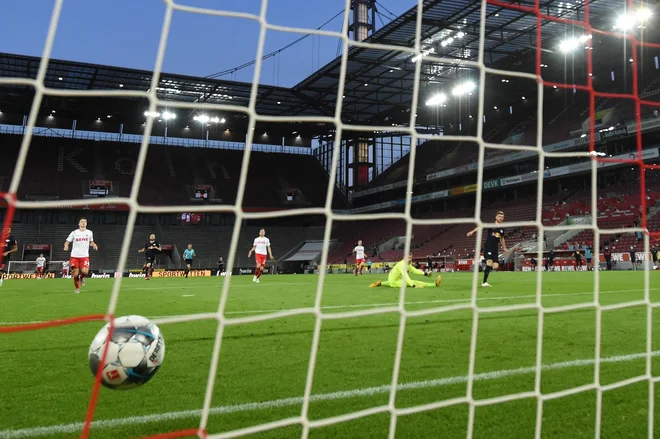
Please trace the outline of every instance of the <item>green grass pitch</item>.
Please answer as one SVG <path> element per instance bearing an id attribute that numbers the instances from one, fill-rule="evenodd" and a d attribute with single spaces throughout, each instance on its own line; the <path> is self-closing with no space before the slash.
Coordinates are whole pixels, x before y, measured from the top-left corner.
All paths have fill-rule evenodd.
<path id="1" fill-rule="evenodd" d="M 0 439 L 37 437 L 58 439 L 78 436 L 94 382 L 87 364 L 87 350 L 102 321 L 26 332 L 0 335 Z M 315 319 L 309 314 L 226 327 L 224 335 L 207 432 L 212 434 L 300 416 Z M 101 389 L 91 437 L 122 439 L 197 427 L 206 387 L 217 322 L 206 320 L 160 325 L 167 347 L 164 364 L 151 382 L 141 388 L 124 392 Z M 398 313 L 323 321 L 308 418 L 317 420 L 388 404 L 400 318 Z M 407 318 L 395 407 L 402 409 L 466 396 L 473 314 L 469 308 Z M 479 313 L 473 398 L 481 401 L 534 390 L 538 317 L 536 310 Z M 597 312 L 592 308 L 544 314 L 541 389 L 545 395 L 594 383 Z M 106 312 L 113 280 L 90 279 L 80 295 L 74 295 L 71 280 L 8 280 L 0 290 L 0 324 L 5 325 Z M 139 314 L 152 318 L 217 311 L 223 277 L 180 279 L 124 279 L 116 315 Z M 605 386 L 645 374 L 647 343 L 647 307 L 637 306 L 602 312 L 600 384 Z M 232 276 L 226 311 L 230 319 L 314 305 L 318 275 L 264 276 L 260 285 L 251 283 L 252 276 Z M 605 390 L 602 396 L 602 438 L 648 438 L 649 403 L 655 401 L 655 436 L 660 436 L 659 392 L 651 395 L 648 379 Z M 593 438 L 596 429 L 597 391 L 590 389 L 543 402 L 542 438 Z M 537 398 L 529 397 L 475 407 L 474 438 L 532 438 L 536 426 Z M 397 304 L 399 289 L 368 288 L 368 284 L 383 275 L 327 275 L 323 291 L 323 312 L 332 313 L 363 310 Z M 462 403 L 419 413 L 400 415 L 395 430 L 399 438 L 465 438 L 469 421 L 469 404 Z M 537 276 L 532 273 L 494 273 L 489 280 L 494 287 L 478 290 L 478 305 L 484 309 L 535 302 Z M 472 274 L 444 274 L 442 288 L 408 289 L 405 307 L 411 311 L 465 304 L 471 295 Z M 548 273 L 543 275 L 543 306 L 556 307 L 593 301 L 594 273 Z M 382 413 L 310 430 L 313 438 L 385 438 L 390 424 L 390 413 Z M 644 272 L 608 272 L 599 274 L 602 306 L 644 299 Z M 302 433 L 299 424 L 250 435 L 254 438 L 295 438 Z M 652 341 L 654 376 L 660 375 L 660 333 Z M 660 272 L 651 272 L 651 300 L 660 301 Z M 659 328 L 660 310 L 653 310 L 652 328 Z"/>

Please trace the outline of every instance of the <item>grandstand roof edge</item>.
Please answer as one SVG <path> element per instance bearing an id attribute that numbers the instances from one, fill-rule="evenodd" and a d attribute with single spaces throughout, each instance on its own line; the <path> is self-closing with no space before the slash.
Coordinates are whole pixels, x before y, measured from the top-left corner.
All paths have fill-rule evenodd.
<path id="1" fill-rule="evenodd" d="M 153 75 L 154 71 L 118 66 L 113 66 L 105 64 L 91 63 L 87 62 L 61 59 L 50 57 L 49 64 L 55 62 L 61 64 L 78 67 L 101 68 L 130 74 Z M 180 79 L 184 79 L 198 81 L 206 81 L 212 83 L 217 83 L 234 84 L 249 87 L 253 85 L 248 82 L 228 80 L 224 80 L 199 76 L 200 77 L 161 71 L 161 79 L 165 76 Z M 0 52 L 0 59 L 5 58 L 11 58 L 20 59 L 40 63 L 42 58 L 39 56 L 27 55 L 5 52 Z M 261 88 L 291 92 L 292 88 L 260 84 L 259 87 Z"/>

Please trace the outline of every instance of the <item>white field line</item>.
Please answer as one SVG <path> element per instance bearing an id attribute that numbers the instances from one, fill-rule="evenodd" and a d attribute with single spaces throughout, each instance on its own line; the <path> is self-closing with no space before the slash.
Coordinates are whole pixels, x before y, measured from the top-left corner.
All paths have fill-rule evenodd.
<path id="1" fill-rule="evenodd" d="M 321 310 L 349 309 L 354 308 L 375 308 L 391 306 L 398 306 L 400 302 L 390 302 L 386 303 L 359 304 L 345 305 L 336 305 L 322 306 Z M 447 303 L 469 302 L 471 298 L 460 298 L 458 299 L 444 299 L 421 301 L 407 301 L 404 305 L 440 304 Z M 291 311 L 296 308 L 291 309 L 267 309 L 255 310 L 233 311 L 225 312 L 225 315 L 232 315 L 255 314 L 270 313 L 287 311 Z M 503 296 L 483 297 L 479 297 L 476 301 L 485 301 L 508 300 L 537 298 L 535 294 L 530 295 Z M 565 293 L 543 294 L 543 298 L 554 297 L 593 296 L 594 292 L 578 292 L 576 293 Z M 19 325 L 42 323 L 46 321 L 36 321 L 6 322 L 0 321 L 0 326 Z M 637 289 L 624 290 L 600 291 L 600 295 L 634 292 L 640 292 L 643 290 Z M 174 316 L 151 316 L 148 318 L 155 319 L 173 317 Z M 649 291 L 655 291 L 660 290 L 660 288 L 653 288 Z M 156 290 L 161 288 L 152 288 Z"/>
<path id="2" fill-rule="evenodd" d="M 102 420 L 97 420 L 92 423 L 92 428 L 96 430 L 117 428 L 198 417 L 202 414 L 200 409 L 180 411 L 140 416 Z M 0 430 L 0 439 L 18 439 L 22 438 L 50 436 L 58 434 L 76 434 L 82 430 L 83 423 L 64 424 L 13 430 L 12 429 Z M 209 414 L 216 415 L 261 410 L 300 405 L 303 401 L 303 397 L 291 397 L 276 400 L 212 407 Z M 389 384 L 379 386 L 321 394 L 311 395 L 311 402 L 328 401 L 388 394 L 393 387 Z M 468 376 L 454 376 L 445 378 L 398 384 L 398 390 L 428 389 L 464 383 L 468 382 Z M 477 381 L 495 380 L 513 376 L 534 374 L 537 367 L 522 367 L 515 369 L 508 369 L 475 374 L 472 380 Z M 541 371 L 548 371 L 590 366 L 595 364 L 595 359 L 580 359 L 549 364 L 541 366 Z M 601 358 L 601 363 L 616 363 L 632 361 L 646 358 L 646 353 L 630 354 Z M 651 351 L 651 357 L 660 357 L 660 351 Z"/>

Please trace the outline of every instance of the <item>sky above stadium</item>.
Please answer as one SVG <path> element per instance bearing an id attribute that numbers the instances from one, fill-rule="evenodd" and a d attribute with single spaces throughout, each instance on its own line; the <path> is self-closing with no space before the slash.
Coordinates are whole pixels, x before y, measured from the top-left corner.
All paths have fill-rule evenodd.
<path id="1" fill-rule="evenodd" d="M 165 10 L 165 3 L 161 0 L 65 0 L 55 38 L 52 54 L 53 58 L 149 70 L 154 66 Z M 260 26 L 257 21 L 247 19 L 211 16 L 174 11 L 163 68 L 164 72 L 200 76 L 205 76 L 224 71 L 254 60 L 256 53 Z M 41 57 L 54 4 L 54 0 L 21 0 L 4 2 L 0 16 L 0 51 Z M 339 39 L 322 36 L 312 36 L 263 63 L 261 83 L 288 87 L 298 83 L 338 55 Z M 315 29 L 323 24 L 344 9 L 345 0 L 269 0 L 266 21 L 279 25 Z M 178 4 L 259 14 L 261 6 L 261 0 L 178 0 Z M 390 15 L 385 8 L 398 16 L 416 4 L 416 0 L 378 0 L 383 7 L 376 21 L 378 29 L 390 21 Z M 299 38 L 301 34 L 268 30 L 264 53 L 277 50 Z M 225 79 L 252 82 L 254 69 L 250 67 L 221 77 Z M 326 26 L 326 30 L 340 31 L 343 18 L 341 14 Z"/>

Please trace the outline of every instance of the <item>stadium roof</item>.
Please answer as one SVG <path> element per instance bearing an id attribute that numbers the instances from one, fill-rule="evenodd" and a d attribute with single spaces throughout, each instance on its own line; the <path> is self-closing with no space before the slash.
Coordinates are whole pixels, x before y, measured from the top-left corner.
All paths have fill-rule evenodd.
<path id="1" fill-rule="evenodd" d="M 408 109 L 412 95 L 415 66 L 411 54 L 395 50 L 385 50 L 353 46 L 349 52 L 344 96 L 345 115 L 355 120 L 371 120 L 394 108 Z M 424 0 L 421 30 L 422 49 L 432 49 L 434 57 L 440 57 L 448 60 L 445 64 L 431 63 L 422 66 L 422 83 L 443 83 L 456 81 L 460 71 L 474 70 L 465 66 L 465 60 L 477 61 L 478 56 L 481 9 L 481 2 L 470 0 Z M 498 7 L 489 4 L 487 8 L 486 38 L 484 44 L 486 65 L 505 69 L 513 64 L 517 55 L 523 52 L 535 53 L 537 20 L 535 15 L 515 10 Z M 297 85 L 297 89 L 309 96 L 314 96 L 326 105 L 330 105 L 337 100 L 336 92 L 341 70 L 341 58 L 337 58 Z M 414 47 L 417 22 L 417 7 L 414 7 L 372 35 L 367 42 L 406 47 Z M 557 0 L 542 1 L 541 6 L 544 13 L 559 18 L 584 21 L 584 1 L 577 0 L 573 3 Z M 584 34 L 583 29 L 552 21 L 542 20 L 543 52 L 555 52 L 554 47 L 548 48 L 548 40 L 555 40 L 575 33 Z M 612 18 L 613 11 L 620 12 L 621 4 L 613 0 L 590 0 L 590 23 L 596 27 Z M 515 0 L 514 5 L 534 7 L 534 1 Z M 533 64 L 526 70 L 534 73 Z M 456 37 L 460 31 L 461 38 Z"/>
<path id="2" fill-rule="evenodd" d="M 145 92 L 150 89 L 153 72 L 149 71 L 51 59 L 46 73 L 45 84 L 49 88 L 76 90 L 136 90 Z M 157 96 L 164 101 L 202 102 L 206 103 L 244 106 L 248 106 L 252 86 L 250 83 L 193 77 L 166 73 L 161 73 Z M 279 87 L 260 85 L 257 103 L 257 110 L 260 114 L 278 115 L 295 106 L 303 111 L 297 114 L 327 116 L 308 102 L 310 98 L 301 94 L 297 90 Z M 36 78 L 41 58 L 14 54 L 0 53 L 0 77 Z M 28 89 L 23 87 L 1 85 L 0 91 L 7 93 L 9 89 Z"/>
<path id="3" fill-rule="evenodd" d="M 346 120 L 380 124 L 410 109 L 415 65 L 410 54 L 399 51 L 353 46 L 349 49 L 342 117 Z M 434 50 L 433 56 L 448 60 L 444 62 L 422 63 L 422 93 L 428 87 L 441 87 L 471 73 L 474 78 L 475 69 L 465 65 L 466 60 L 477 61 L 481 2 L 469 0 L 424 0 L 421 32 L 423 49 Z M 259 85 L 257 112 L 266 115 L 293 116 L 333 116 L 340 80 L 341 58 L 337 58 L 292 88 Z M 536 49 L 536 15 L 488 5 L 485 47 L 485 63 L 490 66 L 533 72 L 535 64 L 530 56 Z M 93 90 L 131 90 L 148 91 L 153 72 L 51 59 L 46 77 L 46 86 L 58 89 Z M 247 107 L 252 85 L 248 83 L 162 73 L 157 92 L 162 101 L 203 102 Z M 414 7 L 372 35 L 367 41 L 403 47 L 412 47 L 415 39 L 417 7 Z M 41 59 L 37 57 L 0 53 L 0 77 L 35 78 Z M 584 2 L 580 0 L 570 3 L 557 0 L 541 2 L 543 12 L 556 17 L 575 20 L 584 20 Z M 584 32 L 580 27 L 543 20 L 543 52 L 555 52 L 550 40 Z M 621 5 L 613 0 L 590 0 L 591 22 L 595 27 L 603 27 Z M 0 85 L 0 94 L 5 102 L 21 104 L 27 111 L 33 90 L 28 87 Z M 135 100 L 123 98 L 112 101 L 117 107 L 135 114 Z M 512 92 L 494 86 L 488 88 L 489 98 L 502 99 Z M 611 53 L 601 54 L 600 60 L 594 52 L 594 62 L 614 62 Z M 516 0 L 516 5 L 533 6 L 534 1 Z M 328 126 L 318 126 L 319 134 L 327 132 Z M 556 68 L 560 72 L 566 65 L 558 62 Z M 75 105 L 82 113 L 84 105 Z"/>

